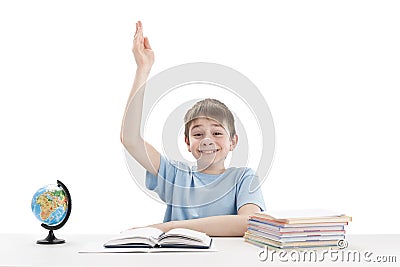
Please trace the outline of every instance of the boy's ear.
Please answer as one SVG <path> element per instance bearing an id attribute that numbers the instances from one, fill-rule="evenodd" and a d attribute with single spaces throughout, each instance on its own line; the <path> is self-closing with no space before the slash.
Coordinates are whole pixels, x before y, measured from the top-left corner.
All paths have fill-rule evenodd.
<path id="1" fill-rule="evenodd" d="M 232 139 L 231 137 L 230 151 L 233 151 L 236 146 L 238 142 L 238 136 L 236 133 L 235 135 Z"/>
<path id="2" fill-rule="evenodd" d="M 187 136 L 185 136 L 185 142 L 187 145 L 188 151 L 191 152 L 190 148 L 190 144 L 189 140 Z"/>

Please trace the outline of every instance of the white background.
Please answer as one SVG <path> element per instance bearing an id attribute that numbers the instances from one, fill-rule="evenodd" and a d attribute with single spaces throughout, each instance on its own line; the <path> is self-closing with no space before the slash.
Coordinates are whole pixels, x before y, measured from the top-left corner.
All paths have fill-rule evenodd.
<path id="1" fill-rule="evenodd" d="M 30 210 L 31 197 L 40 186 L 60 180 L 67 184 L 72 194 L 73 208 L 70 219 L 60 233 L 115 233 L 132 226 L 139 226 L 162 221 L 165 206 L 149 198 L 136 186 L 127 169 L 119 136 L 122 116 L 133 78 L 135 66 L 131 48 L 136 21 L 141 19 L 156 56 L 152 75 L 179 64 L 198 61 L 219 63 L 238 70 L 254 82 L 264 95 L 274 117 L 277 139 L 274 163 L 263 188 L 266 204 L 269 209 L 283 209 L 320 207 L 341 211 L 354 217 L 349 233 L 399 233 L 398 190 L 400 147 L 399 99 L 400 81 L 400 4 L 396 1 L 252 1 L 202 1 L 192 4 L 185 1 L 0 1 L 0 16 L 0 233 L 45 233 Z"/>

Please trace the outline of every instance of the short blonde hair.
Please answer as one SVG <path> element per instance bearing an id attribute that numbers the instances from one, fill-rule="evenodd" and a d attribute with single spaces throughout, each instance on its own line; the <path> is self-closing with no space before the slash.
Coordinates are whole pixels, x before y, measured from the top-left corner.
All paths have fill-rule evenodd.
<path id="1" fill-rule="evenodd" d="M 230 134 L 230 138 L 233 138 L 236 134 L 234 122 L 234 117 L 232 113 L 225 104 L 215 99 L 208 98 L 203 100 L 202 100 L 195 103 L 192 108 L 187 111 L 184 118 L 185 127 L 185 131 L 184 133 L 186 137 L 189 137 L 189 129 L 192 121 L 198 118 L 204 117 L 208 118 L 213 119 L 226 126 Z"/>

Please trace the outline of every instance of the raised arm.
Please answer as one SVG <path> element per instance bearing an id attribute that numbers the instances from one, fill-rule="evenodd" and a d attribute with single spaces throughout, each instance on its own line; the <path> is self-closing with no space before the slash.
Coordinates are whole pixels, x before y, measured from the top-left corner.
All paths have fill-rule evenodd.
<path id="1" fill-rule="evenodd" d="M 149 42 L 148 38 L 143 36 L 143 31 L 142 24 L 140 21 L 136 23 L 136 31 L 133 43 L 133 52 L 137 67 L 133 84 L 127 103 L 122 123 L 120 137 L 122 143 L 129 153 L 147 170 L 151 173 L 156 175 L 160 165 L 160 153 L 143 139 L 140 133 L 141 122 L 145 84 L 148 78 L 152 66 L 154 62 L 154 54 Z"/>

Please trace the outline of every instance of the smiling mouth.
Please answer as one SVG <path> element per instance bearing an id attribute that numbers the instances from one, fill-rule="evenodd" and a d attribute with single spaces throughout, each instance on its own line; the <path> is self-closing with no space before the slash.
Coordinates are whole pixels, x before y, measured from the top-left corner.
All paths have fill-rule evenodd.
<path id="1" fill-rule="evenodd" d="M 200 153 L 207 154 L 212 154 L 217 152 L 221 150 L 219 149 L 216 149 L 212 150 L 199 150 Z"/>

